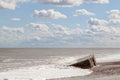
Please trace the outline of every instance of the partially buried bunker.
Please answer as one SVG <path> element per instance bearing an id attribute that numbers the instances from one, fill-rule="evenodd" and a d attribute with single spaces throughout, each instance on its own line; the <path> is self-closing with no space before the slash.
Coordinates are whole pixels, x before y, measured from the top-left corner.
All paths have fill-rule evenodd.
<path id="1" fill-rule="evenodd" d="M 88 69 L 93 67 L 96 66 L 96 63 L 94 55 L 89 55 L 91 56 L 84 57 L 76 60 L 75 63 L 70 64 L 69 66 L 73 66 L 78 67 L 85 69 Z"/>

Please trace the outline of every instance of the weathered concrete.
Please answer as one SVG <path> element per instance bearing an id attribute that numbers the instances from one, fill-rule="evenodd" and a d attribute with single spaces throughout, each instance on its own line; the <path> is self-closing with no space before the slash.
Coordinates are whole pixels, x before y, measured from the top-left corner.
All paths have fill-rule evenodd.
<path id="1" fill-rule="evenodd" d="M 96 66 L 96 61 L 94 55 L 92 55 L 82 58 L 76 60 L 75 63 L 70 64 L 69 66 L 73 66 L 78 67 L 85 69 L 88 69 L 93 67 Z"/>

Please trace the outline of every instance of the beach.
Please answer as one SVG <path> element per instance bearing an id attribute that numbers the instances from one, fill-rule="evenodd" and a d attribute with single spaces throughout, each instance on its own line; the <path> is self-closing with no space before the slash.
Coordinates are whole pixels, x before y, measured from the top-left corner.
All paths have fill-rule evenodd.
<path id="1" fill-rule="evenodd" d="M 119 78 L 120 72 L 120 53 L 119 55 L 120 50 L 118 49 L 78 49 L 0 49 L 0 80 L 5 80 L 3 79 L 12 80 L 120 80 L 120 76 Z M 72 66 L 67 66 L 68 63 L 80 58 L 84 57 L 84 56 L 92 54 L 93 52 L 94 54 L 96 59 L 97 65 L 94 67 L 90 69 L 85 69 L 79 68 Z M 113 53 L 114 51 L 114 55 Z"/>
<path id="2" fill-rule="evenodd" d="M 116 62 L 112 62 L 102 63 L 98 63 L 98 66 L 97 66 L 93 68 L 92 69 L 93 73 L 90 74 L 90 75 L 79 77 L 80 76 L 76 77 L 67 78 L 57 79 L 50 79 L 53 80 L 120 80 L 120 75 L 119 77 L 120 73 L 120 61 Z"/>

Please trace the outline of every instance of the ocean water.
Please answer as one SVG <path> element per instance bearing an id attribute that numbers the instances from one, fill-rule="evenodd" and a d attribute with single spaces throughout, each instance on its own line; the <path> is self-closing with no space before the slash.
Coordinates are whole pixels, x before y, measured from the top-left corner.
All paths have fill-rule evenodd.
<path id="1" fill-rule="evenodd" d="M 11 48 L 13 49 L 0 49 L 0 80 L 2 80 L 6 78 L 12 80 L 45 80 L 57 78 L 62 78 L 80 76 L 84 76 L 88 75 L 92 73 L 92 71 L 88 69 L 83 69 L 72 67 L 66 66 L 68 63 L 74 61 L 79 58 L 93 54 L 95 55 L 97 62 L 104 62 L 115 61 L 120 60 L 120 49 L 114 48 L 115 49 L 111 48 L 89 48 L 91 49 L 85 48 L 84 49 L 78 48 L 68 48 L 64 49 L 60 48 L 33 48 L 35 49 L 29 48 L 25 49 Z"/>

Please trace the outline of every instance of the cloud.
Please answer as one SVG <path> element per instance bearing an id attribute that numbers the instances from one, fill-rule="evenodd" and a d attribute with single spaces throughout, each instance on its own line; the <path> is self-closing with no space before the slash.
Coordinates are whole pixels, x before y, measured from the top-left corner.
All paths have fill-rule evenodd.
<path id="1" fill-rule="evenodd" d="M 29 0 L 0 0 L 0 9 L 5 9 L 14 10 L 17 6 L 18 2 L 19 3 L 27 2 Z"/>
<path id="2" fill-rule="evenodd" d="M 59 6 L 64 7 L 70 7 L 79 5 L 84 1 L 82 0 L 35 0 L 35 2 L 39 2 L 45 4 L 50 4 Z"/>
<path id="3" fill-rule="evenodd" d="M 85 2 L 90 3 L 101 3 L 102 4 L 109 3 L 109 0 L 33 0 L 34 1 L 33 2 L 45 4 L 58 5 L 56 6 L 66 7 L 79 6 L 79 5 L 85 3 L 83 2 L 87 3 Z M 31 1 L 33 1 L 31 0 L 0 0 L 0 9 L 7 9 L 12 10 L 16 9 L 17 5 L 20 3 Z"/>
<path id="4" fill-rule="evenodd" d="M 35 10 L 33 16 L 33 17 L 44 18 L 58 19 L 66 19 L 67 17 L 67 16 L 59 12 L 52 9 L 48 9 L 50 10 L 42 10 L 38 11 L 40 10 Z"/>
<path id="5" fill-rule="evenodd" d="M 110 20 L 108 21 L 112 24 L 116 24 L 114 25 L 119 24 L 120 24 L 120 10 L 116 9 L 115 10 L 111 10 L 107 12 L 110 14 L 109 17 Z"/>
<path id="6" fill-rule="evenodd" d="M 82 15 L 94 16 L 95 14 L 94 13 L 89 11 L 85 9 L 80 9 L 76 10 L 74 14 L 75 16 Z"/>
<path id="7" fill-rule="evenodd" d="M 64 27 L 64 26 L 56 24 L 52 24 L 54 28 L 54 34 L 65 35 L 69 35 L 70 33 L 69 29 Z"/>
<path id="8" fill-rule="evenodd" d="M 63 44 L 63 43 L 67 45 L 73 44 L 72 45 L 72 46 L 75 45 L 73 46 L 77 45 L 75 46 L 80 45 L 78 46 L 82 45 L 83 47 L 83 44 L 87 46 L 96 46 L 96 45 L 98 46 L 104 43 L 104 44 L 103 48 L 106 45 L 110 44 L 108 43 L 112 43 L 114 44 L 118 42 L 119 42 L 120 38 L 120 28 L 116 28 L 111 26 L 105 25 L 90 25 L 88 28 L 84 29 L 78 28 L 80 27 L 68 28 L 68 27 L 56 24 L 51 24 L 53 25 L 53 29 L 48 31 L 52 31 L 50 32 L 53 33 L 54 37 L 52 37 L 52 40 L 56 42 L 55 43 L 54 45 L 60 43 L 59 45 Z"/>
<path id="9" fill-rule="evenodd" d="M 105 26 L 97 25 L 98 26 L 94 25 L 92 26 L 90 26 L 89 30 L 91 30 L 91 32 L 99 34 L 105 33 L 109 33 L 114 34 L 118 33 L 118 30 L 116 28 L 112 27 Z"/>
<path id="10" fill-rule="evenodd" d="M 42 40 L 41 37 L 37 36 L 35 36 L 32 38 L 38 41 Z"/>
<path id="11" fill-rule="evenodd" d="M 20 21 L 22 19 L 18 18 L 13 18 L 10 20 L 15 21 Z"/>
<path id="12" fill-rule="evenodd" d="M 47 5 L 47 4 L 60 6 L 61 7 L 68 7 L 79 6 L 80 4 L 87 3 L 96 3 L 105 4 L 109 3 L 109 0 L 34 0 L 34 2 L 45 4 Z"/>
<path id="13" fill-rule="evenodd" d="M 72 35 L 77 36 L 82 34 L 82 29 L 81 29 L 78 27 L 71 29 L 67 27 L 61 26 L 63 25 L 53 24 L 53 28 L 54 26 L 53 31 L 55 35 L 57 34 L 61 36 L 65 36 L 66 38 L 66 36 L 73 37 Z"/>
<path id="14" fill-rule="evenodd" d="M 110 47 L 116 47 L 117 45 L 115 44 L 119 44 L 120 40 L 120 28 L 109 26 L 91 26 L 89 29 L 89 33 L 87 33 L 92 35 L 91 38 L 92 38 L 94 42 L 96 42 L 95 46 L 96 45 L 98 46 L 101 45 L 103 47 L 109 46 Z"/>
<path id="15" fill-rule="evenodd" d="M 98 3 L 105 4 L 109 3 L 109 0 L 84 0 L 84 2 L 91 3 Z"/>
<path id="16" fill-rule="evenodd" d="M 29 33 L 28 37 L 27 35 L 27 40 L 31 40 L 44 41 L 50 37 L 54 36 L 53 35 L 53 33 L 52 32 L 46 24 L 38 23 L 30 23 L 28 26 L 30 31 L 28 31 L 33 33 Z M 32 31 L 31 29 L 32 27 Z"/>
<path id="17" fill-rule="evenodd" d="M 78 27 L 82 26 L 80 24 L 76 24 L 77 28 Z"/>
<path id="18" fill-rule="evenodd" d="M 77 27 L 78 28 L 71 29 L 70 33 L 71 31 L 71 35 L 77 36 L 81 36 L 79 35 L 83 34 L 83 30 L 82 29 Z"/>
<path id="19" fill-rule="evenodd" d="M 24 33 L 24 28 L 15 28 L 4 26 L 3 25 L 2 29 L 7 32 L 13 32 L 18 33 L 16 32 L 23 33 Z"/>
<path id="20" fill-rule="evenodd" d="M 107 25 L 108 23 L 106 20 L 94 18 L 90 18 L 88 21 L 88 24 L 91 25 Z"/>
<path id="21" fill-rule="evenodd" d="M 31 28 L 36 28 L 34 29 L 32 31 L 32 33 L 30 33 L 28 38 L 26 39 L 35 40 L 45 41 L 54 40 L 59 40 L 57 41 L 63 40 L 67 40 L 71 39 L 75 36 L 78 36 L 82 34 L 82 29 L 81 29 L 77 27 L 73 29 L 67 28 L 69 27 L 64 27 L 63 25 L 55 24 L 51 24 L 51 28 L 47 28 L 49 27 L 45 24 L 35 23 L 30 23 L 30 25 L 29 25 Z M 36 31 L 35 29 L 36 29 L 38 30 Z"/>
<path id="22" fill-rule="evenodd" d="M 49 29 L 47 25 L 45 24 L 34 23 L 30 23 L 30 25 L 29 26 L 33 28 L 37 29 L 44 32 L 48 32 Z"/>
<path id="23" fill-rule="evenodd" d="M 23 29 L 19 28 L 3 27 L 0 30 L 1 34 L 0 35 L 0 43 L 6 41 L 6 43 L 12 43 L 16 42 L 21 43 L 21 46 L 24 46 L 22 45 L 23 43 L 25 44 L 24 47 L 27 46 L 33 46 L 31 45 L 36 44 L 32 47 L 40 46 L 38 47 L 42 47 L 46 45 L 46 47 L 50 46 L 50 47 L 54 46 L 58 47 L 60 46 L 65 47 L 67 45 L 68 47 L 72 47 L 79 46 L 77 47 L 84 46 L 102 46 L 103 43 L 104 45 L 103 47 L 108 45 L 111 46 L 110 43 L 115 44 L 119 43 L 120 41 L 120 29 L 119 27 L 115 27 L 103 24 L 102 25 L 97 23 L 97 25 L 88 25 L 88 27 L 83 29 L 81 29 L 80 27 L 76 27 L 78 26 L 72 28 L 58 24 L 49 24 L 49 27 L 47 24 L 37 23 L 30 23 L 27 28 L 26 27 L 23 34 Z M 19 34 L 19 32 L 22 32 L 22 34 Z M 4 32 L 8 32 L 7 34 Z M 8 33 L 11 32 L 11 34 Z M 102 20 L 101 18 L 100 20 Z M 28 28 L 30 29 L 27 29 Z M 2 30 L 4 31 L 1 31 Z"/>

